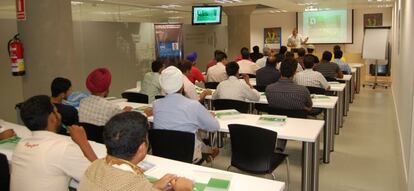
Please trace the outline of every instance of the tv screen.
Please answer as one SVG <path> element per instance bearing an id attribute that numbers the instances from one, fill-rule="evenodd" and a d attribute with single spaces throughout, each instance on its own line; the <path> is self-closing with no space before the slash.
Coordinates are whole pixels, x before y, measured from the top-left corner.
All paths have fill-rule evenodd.
<path id="1" fill-rule="evenodd" d="M 192 13 L 192 24 L 195 25 L 215 24 L 221 24 L 221 20 L 222 8 L 221 6 L 193 6 Z"/>

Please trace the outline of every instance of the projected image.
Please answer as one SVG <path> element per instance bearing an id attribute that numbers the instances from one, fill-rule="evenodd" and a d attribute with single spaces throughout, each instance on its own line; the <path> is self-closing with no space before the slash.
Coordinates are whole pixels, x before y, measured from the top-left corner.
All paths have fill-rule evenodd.
<path id="1" fill-rule="evenodd" d="M 309 37 L 309 43 L 325 43 L 348 42 L 348 14 L 347 10 L 333 10 L 331 11 L 307 12 L 303 12 L 303 25 L 302 32 L 304 37 Z"/>
<path id="2" fill-rule="evenodd" d="M 221 7 L 195 7 L 193 11 L 193 23 L 220 23 L 221 15 Z"/>

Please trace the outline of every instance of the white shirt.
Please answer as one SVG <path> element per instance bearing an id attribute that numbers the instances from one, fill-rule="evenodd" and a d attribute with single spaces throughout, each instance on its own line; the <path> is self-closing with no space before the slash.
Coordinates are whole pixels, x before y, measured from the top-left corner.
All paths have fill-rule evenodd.
<path id="1" fill-rule="evenodd" d="M 303 71 L 303 69 L 301 65 L 299 64 L 301 63 L 297 63 L 297 67 L 296 71 L 297 73 Z M 276 65 L 276 69 L 280 71 L 281 62 L 280 62 Z"/>
<path id="2" fill-rule="evenodd" d="M 249 100 L 252 101 L 258 101 L 260 98 L 260 93 L 256 90 L 249 87 L 246 82 L 243 81 L 238 79 L 234 76 L 230 76 L 229 79 L 222 82 L 217 86 L 217 88 L 212 97 L 214 99 L 229 99 L 243 101 Z"/>
<path id="3" fill-rule="evenodd" d="M 197 93 L 195 85 L 188 79 L 188 77 L 183 74 L 183 83 L 185 96 L 190 99 L 198 101 L 200 98 L 198 94 Z"/>
<path id="4" fill-rule="evenodd" d="M 305 86 L 316 87 L 326 89 L 330 86 L 326 79 L 325 78 L 320 72 L 314 71 L 312 70 L 314 69 L 305 69 L 304 71 L 296 74 L 295 75 L 293 79 L 293 81 L 297 83 L 299 85 Z"/>
<path id="5" fill-rule="evenodd" d="M 115 115 L 122 112 L 118 105 L 112 103 L 104 98 L 98 96 L 92 95 L 88 97 L 81 100 L 79 108 L 79 122 L 89 123 L 95 125 L 100 126 L 104 126 L 109 120 L 111 118 Z"/>
<path id="6" fill-rule="evenodd" d="M 266 67 L 266 64 L 268 56 L 265 56 L 261 58 L 256 61 L 256 65 L 260 68 L 264 67 L 265 65 Z"/>
<path id="7" fill-rule="evenodd" d="M 297 34 L 295 38 L 292 33 L 288 38 L 288 44 L 294 44 L 297 46 L 293 48 L 301 48 L 302 46 L 303 39 L 301 35 L 299 34 Z"/>
<path id="8" fill-rule="evenodd" d="M 209 68 L 207 72 L 207 82 L 220 82 L 226 80 L 228 77 L 225 69 L 225 65 L 221 62 L 218 62 L 217 64 Z"/>
<path id="9" fill-rule="evenodd" d="M 249 60 L 244 59 L 242 60 L 241 60 L 237 62 L 240 68 L 239 69 L 239 73 L 242 74 L 251 74 L 255 75 L 257 70 L 259 69 L 259 66 L 255 63 Z"/>
<path id="10" fill-rule="evenodd" d="M 141 93 L 148 95 L 148 99 L 149 103 L 151 103 L 155 100 L 155 96 L 158 95 L 162 95 L 162 89 L 159 81 L 160 75 L 160 73 L 156 72 L 150 72 L 146 73 L 142 82 L 140 94 Z"/>
<path id="11" fill-rule="evenodd" d="M 43 191 L 47 190 L 60 191 L 67 191 L 71 177 L 77 180 L 80 180 L 90 163 L 84 156 L 78 145 L 72 141 L 70 137 L 59 135 L 52 132 L 41 130 L 43 131 L 33 131 L 33 136 L 21 140 L 16 147 L 12 158 L 11 187 L 11 191 L 21 191 L 25 190 L 36 191 Z"/>

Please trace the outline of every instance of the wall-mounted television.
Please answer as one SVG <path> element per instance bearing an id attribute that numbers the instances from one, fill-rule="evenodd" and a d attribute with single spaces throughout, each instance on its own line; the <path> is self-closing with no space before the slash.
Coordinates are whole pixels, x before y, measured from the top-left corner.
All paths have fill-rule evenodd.
<path id="1" fill-rule="evenodd" d="M 192 24 L 195 25 L 218 24 L 221 24 L 222 14 L 222 6 L 193 6 L 192 9 Z"/>

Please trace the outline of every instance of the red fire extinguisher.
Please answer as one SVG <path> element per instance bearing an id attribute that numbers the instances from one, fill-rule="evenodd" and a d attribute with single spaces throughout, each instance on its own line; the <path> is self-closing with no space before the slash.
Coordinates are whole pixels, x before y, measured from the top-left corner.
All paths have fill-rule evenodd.
<path id="1" fill-rule="evenodd" d="M 9 40 L 8 45 L 8 50 L 9 56 L 11 60 L 12 65 L 11 63 L 12 75 L 15 76 L 22 76 L 25 74 L 25 70 L 23 52 L 23 45 L 20 39 L 19 38 L 19 34 L 17 34 L 12 38 L 14 39 Z"/>

